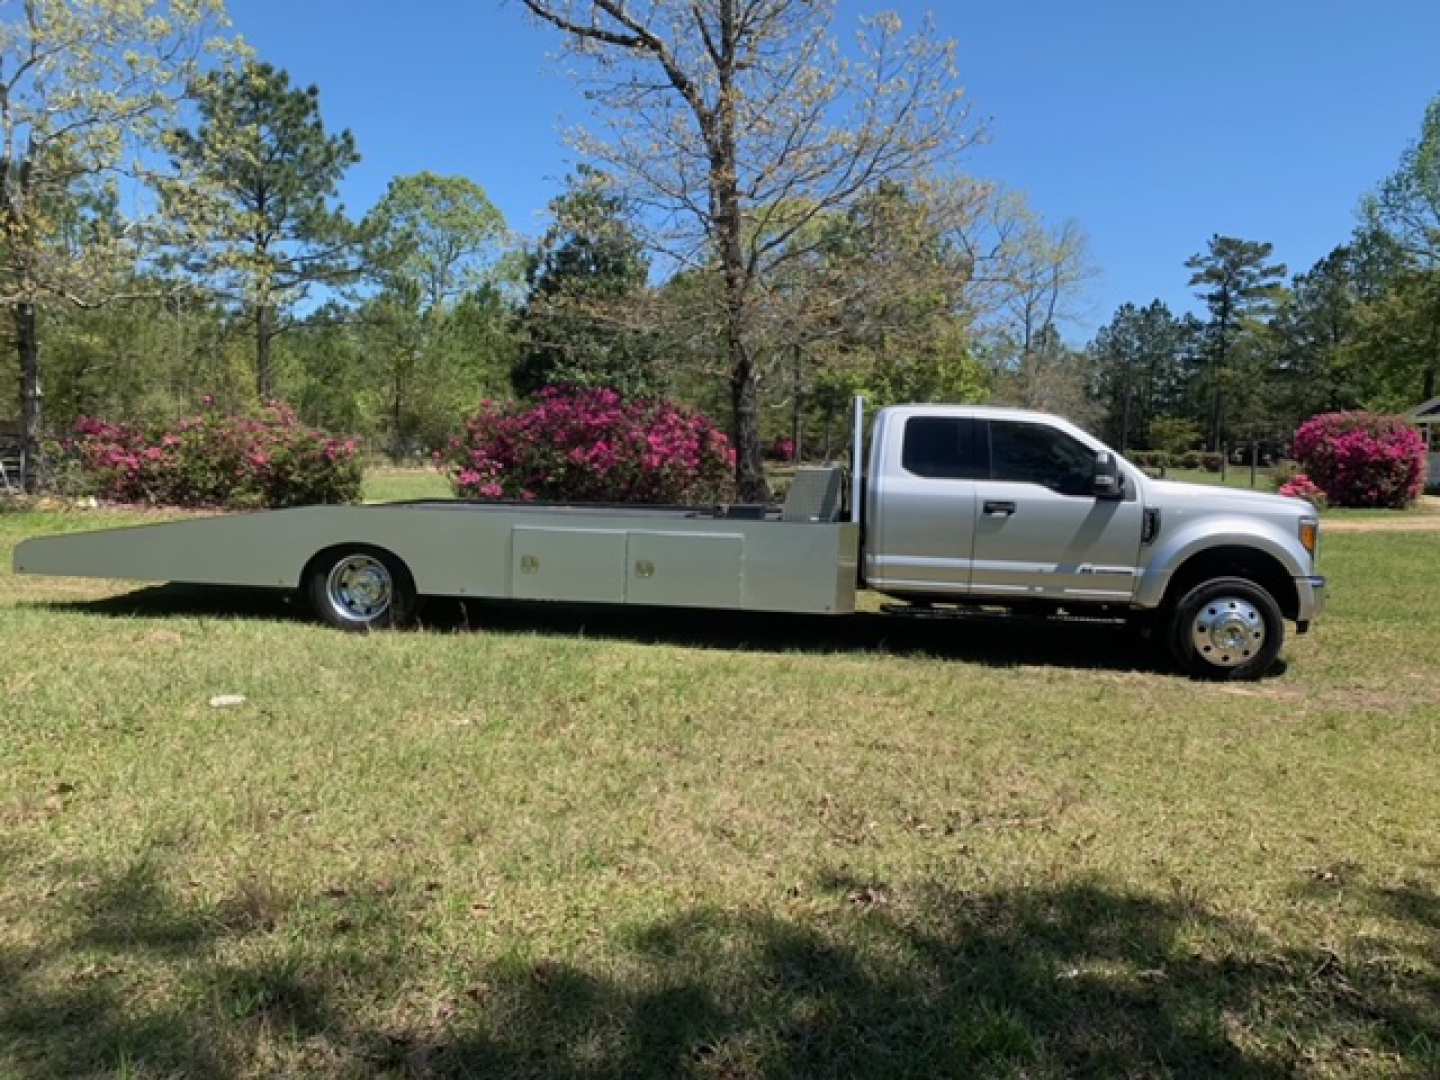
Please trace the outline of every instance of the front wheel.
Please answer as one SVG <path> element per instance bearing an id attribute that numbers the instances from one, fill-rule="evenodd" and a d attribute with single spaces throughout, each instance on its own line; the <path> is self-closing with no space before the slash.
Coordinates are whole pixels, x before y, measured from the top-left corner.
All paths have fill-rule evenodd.
<path id="1" fill-rule="evenodd" d="M 312 609 L 323 621 L 341 630 L 356 632 L 406 625 L 413 615 L 416 597 L 413 581 L 404 564 L 384 551 L 357 548 L 328 553 L 315 561 L 310 568 L 305 585 L 305 591 Z"/>
<path id="2" fill-rule="evenodd" d="M 1169 646 L 1177 662 L 1192 676 L 1221 680 L 1253 680 L 1262 677 L 1276 662 L 1284 641 L 1284 619 L 1277 603 L 1267 590 L 1250 580 L 1239 578 L 1218 578 L 1200 583 L 1181 598 L 1172 611 L 1169 630 Z"/>

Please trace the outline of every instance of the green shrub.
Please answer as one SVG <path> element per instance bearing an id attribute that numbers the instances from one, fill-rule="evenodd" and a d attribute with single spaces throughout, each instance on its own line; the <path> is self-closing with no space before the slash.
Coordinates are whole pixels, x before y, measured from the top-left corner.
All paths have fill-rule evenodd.
<path id="1" fill-rule="evenodd" d="M 1299 476 L 1305 475 L 1303 470 L 1298 463 L 1289 459 L 1279 459 L 1272 468 L 1270 475 L 1272 485 L 1277 492 Z"/>

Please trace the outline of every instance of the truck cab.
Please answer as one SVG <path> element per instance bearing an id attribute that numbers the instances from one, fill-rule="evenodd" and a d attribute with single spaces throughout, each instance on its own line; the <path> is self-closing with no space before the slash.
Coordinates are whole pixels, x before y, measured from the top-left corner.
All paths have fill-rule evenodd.
<path id="1" fill-rule="evenodd" d="M 1316 575 L 1319 517 L 1309 502 L 1261 493 L 1154 479 L 1078 427 L 1056 416 L 1019 409 L 912 404 L 884 409 L 876 416 L 863 483 L 863 585 L 892 597 L 925 604 L 954 603 L 1073 613 L 1107 612 L 1152 622 L 1165 633 L 1176 657 L 1197 674 L 1245 678 L 1271 665 L 1283 639 L 1285 619 L 1303 633 L 1324 605 L 1324 580 Z"/>

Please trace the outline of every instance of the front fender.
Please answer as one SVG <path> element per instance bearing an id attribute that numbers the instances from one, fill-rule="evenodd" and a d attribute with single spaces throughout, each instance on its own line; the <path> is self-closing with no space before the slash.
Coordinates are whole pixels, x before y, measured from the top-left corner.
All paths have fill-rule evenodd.
<path id="1" fill-rule="evenodd" d="M 1243 547 L 1262 552 L 1274 558 L 1291 578 L 1301 578 L 1311 574 L 1310 560 L 1297 535 L 1289 535 L 1279 524 L 1232 515 L 1209 515 L 1181 523 L 1178 527 L 1168 530 L 1162 514 L 1161 534 L 1142 569 L 1134 602 L 1138 607 L 1157 608 L 1162 602 L 1171 577 L 1176 570 L 1192 557 L 1204 551 L 1224 547 Z"/>

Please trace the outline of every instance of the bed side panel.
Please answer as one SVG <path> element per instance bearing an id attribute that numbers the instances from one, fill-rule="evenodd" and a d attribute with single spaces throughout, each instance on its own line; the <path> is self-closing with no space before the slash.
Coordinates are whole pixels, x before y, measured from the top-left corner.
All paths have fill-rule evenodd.
<path id="1" fill-rule="evenodd" d="M 741 606 L 745 537 L 738 533 L 702 533 L 667 531 L 632 530 L 628 536 L 627 565 L 627 601 L 631 603 L 695 607 L 736 608 Z"/>
<path id="2" fill-rule="evenodd" d="M 511 595 L 517 599 L 619 603 L 625 600 L 626 531 L 615 529 L 519 526 L 511 531 Z"/>
<path id="3" fill-rule="evenodd" d="M 14 560 L 18 572 L 49 575 L 291 588 L 298 586 L 304 565 L 320 550 L 342 544 L 369 544 L 392 552 L 409 566 L 421 594 L 504 598 L 512 595 L 512 532 L 557 530 L 556 518 L 541 511 L 501 510 L 471 512 L 399 505 L 392 507 L 322 507 L 221 516 L 28 540 L 17 547 Z M 614 536 L 604 557 L 606 584 L 601 597 L 566 593 L 569 599 L 623 600 L 632 585 L 630 602 L 704 606 L 734 606 L 749 610 L 842 613 L 854 610 L 857 527 L 850 524 L 760 522 L 674 517 L 657 529 L 630 515 L 589 514 L 582 528 Z M 654 563 L 654 580 L 636 576 L 634 561 Z M 632 534 L 638 536 L 635 559 L 626 557 Z M 692 550 L 684 544 L 689 537 L 705 537 Z M 666 563 L 665 589 L 657 571 Z M 590 562 L 576 549 L 580 563 Z"/>
<path id="4" fill-rule="evenodd" d="M 508 522 L 489 515 L 443 514 L 407 507 L 316 507 L 185 520 L 155 525 L 77 533 L 28 540 L 17 547 L 14 558 L 17 572 L 48 575 L 295 588 L 310 557 L 328 547 L 344 544 L 369 544 L 392 552 L 410 568 L 420 593 L 502 596 L 508 591 Z"/>

